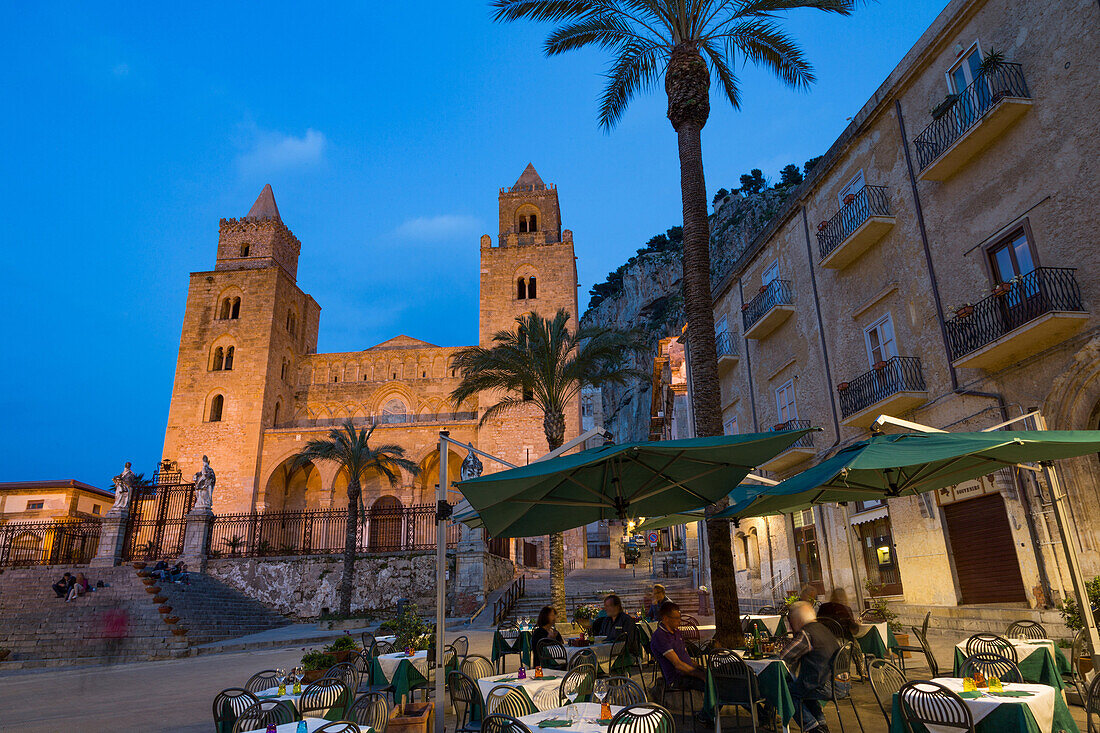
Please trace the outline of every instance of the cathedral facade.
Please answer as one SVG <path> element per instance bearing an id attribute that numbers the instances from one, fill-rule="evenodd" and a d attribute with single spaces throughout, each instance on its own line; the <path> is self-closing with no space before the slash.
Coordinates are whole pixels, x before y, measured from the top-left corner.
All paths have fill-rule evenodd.
<path id="1" fill-rule="evenodd" d="M 357 426 L 375 425 L 374 443 L 400 445 L 421 468 L 419 475 L 402 475 L 398 487 L 374 477 L 363 486 L 364 506 L 391 509 L 435 501 L 439 431 L 519 466 L 547 452 L 540 411 L 534 406 L 479 425 L 479 418 L 496 397 L 488 394 L 455 407 L 448 397 L 461 378 L 450 363 L 457 346 L 438 346 L 403 334 L 357 352 L 317 353 L 321 307 L 295 280 L 301 244 L 281 218 L 271 188 L 266 185 L 246 217 L 221 220 L 214 270 L 191 273 L 163 454 L 189 476 L 207 454 L 219 477 L 213 504 L 215 514 L 345 508 L 347 479 L 331 462 L 297 468 L 294 459 L 310 439 L 320 438 L 350 417 Z M 532 311 L 548 317 L 563 307 L 577 323 L 577 279 L 572 233 L 562 228 L 557 192 L 529 164 L 515 184 L 499 191 L 499 237 L 481 236 L 479 341 L 487 347 L 495 332 L 514 327 L 515 317 Z M 566 441 L 580 433 L 580 402 L 567 411 Z M 449 476 L 456 479 L 462 455 L 451 453 Z M 485 460 L 486 473 L 502 469 L 500 464 Z"/>

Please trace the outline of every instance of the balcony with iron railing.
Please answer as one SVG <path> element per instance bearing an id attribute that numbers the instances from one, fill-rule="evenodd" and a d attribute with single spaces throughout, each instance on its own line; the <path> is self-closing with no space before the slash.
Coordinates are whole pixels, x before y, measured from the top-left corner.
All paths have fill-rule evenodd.
<path id="1" fill-rule="evenodd" d="M 1049 268 L 1043 267 L 995 287 L 992 293 L 972 305 L 966 304 L 957 309 L 954 316 L 945 323 L 952 359 L 955 366 L 996 370 L 1044 350 L 1072 336 L 1084 326 L 1090 316 L 1084 307 L 1074 268 Z"/>
<path id="2" fill-rule="evenodd" d="M 739 354 L 736 342 L 728 331 L 721 331 L 716 334 L 716 348 L 719 371 L 724 372 L 735 366 L 739 360 Z"/>
<path id="3" fill-rule="evenodd" d="M 958 171 L 967 161 L 994 141 L 1031 108 L 1033 102 L 1019 63 L 1004 63 L 980 73 L 973 83 L 961 92 L 946 99 L 933 110 L 934 119 L 913 141 L 922 180 L 944 181 Z"/>
<path id="4" fill-rule="evenodd" d="M 741 307 L 745 338 L 758 339 L 765 338 L 794 313 L 793 299 L 793 290 L 790 281 L 776 279 L 761 287 L 757 296 Z"/>
<path id="5" fill-rule="evenodd" d="M 843 423 L 848 426 L 868 427 L 879 414 L 898 415 L 913 409 L 928 401 L 928 395 L 919 358 L 895 356 L 885 361 L 878 362 L 867 372 L 856 377 L 848 382 L 842 382 L 837 386 Z"/>
<path id="6" fill-rule="evenodd" d="M 820 223 L 817 235 L 822 267 L 836 269 L 847 267 L 888 232 L 894 226 L 895 218 L 890 211 L 889 189 L 882 186 L 865 186 L 857 192 L 846 196 L 843 207 L 829 220 Z"/>
<path id="7" fill-rule="evenodd" d="M 765 469 L 772 472 L 781 472 L 807 460 L 815 455 L 814 440 L 814 432 L 806 434 L 784 451 L 760 466 Z M 772 426 L 772 431 L 782 431 L 807 429 L 812 427 L 812 421 L 792 419 Z"/>

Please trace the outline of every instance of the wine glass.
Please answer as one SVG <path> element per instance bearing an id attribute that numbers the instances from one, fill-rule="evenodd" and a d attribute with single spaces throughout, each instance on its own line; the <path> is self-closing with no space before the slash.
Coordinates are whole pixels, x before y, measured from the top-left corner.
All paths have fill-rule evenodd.
<path id="1" fill-rule="evenodd" d="M 593 689 L 593 693 L 601 705 L 601 714 L 604 702 L 604 701 L 608 694 L 608 686 L 606 678 L 602 678 L 595 681 Z M 596 717 L 599 719 L 600 715 Z"/>

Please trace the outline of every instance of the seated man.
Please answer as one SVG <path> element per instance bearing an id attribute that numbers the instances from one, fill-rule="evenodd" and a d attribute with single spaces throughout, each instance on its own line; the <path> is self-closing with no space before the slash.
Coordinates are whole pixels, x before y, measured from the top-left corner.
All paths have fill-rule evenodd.
<path id="1" fill-rule="evenodd" d="M 819 700 L 833 698 L 830 683 L 832 679 L 831 659 L 839 648 L 839 643 L 831 631 L 818 621 L 812 605 L 805 601 L 797 601 L 791 605 L 787 623 L 794 636 L 780 656 L 796 676 L 790 689 L 796 709 L 795 720 L 799 722 L 803 731 L 813 731 L 817 733 L 830 733 Z"/>
<path id="2" fill-rule="evenodd" d="M 651 621 L 659 621 L 660 606 L 667 600 L 665 587 L 661 584 L 654 584 L 652 592 L 652 603 L 649 607 L 646 613 L 646 620 Z"/>
<path id="3" fill-rule="evenodd" d="M 60 580 L 51 586 L 58 598 L 65 598 L 76 581 L 70 572 L 65 572 Z"/>
<path id="4" fill-rule="evenodd" d="M 605 616 L 599 617 L 592 622 L 591 630 L 592 636 L 603 636 L 606 642 L 616 641 L 620 636 L 629 637 L 632 633 L 636 624 L 635 620 L 623 610 L 621 599 L 615 594 L 611 594 L 604 598 Z"/>
<path id="5" fill-rule="evenodd" d="M 825 618 L 830 618 L 834 620 L 842 627 L 854 634 L 859 630 L 860 624 L 856 619 L 849 605 L 845 589 L 837 586 L 832 592 L 827 603 L 821 605 L 817 612 L 818 619 Z"/>
<path id="6" fill-rule="evenodd" d="M 651 636 L 650 649 L 652 655 L 659 665 L 667 686 L 703 691 L 706 687 L 706 670 L 693 662 L 679 629 L 681 622 L 681 613 L 677 604 L 671 601 L 664 601 L 659 610 L 660 623 Z M 700 714 L 699 719 L 706 723 L 711 722 Z"/>

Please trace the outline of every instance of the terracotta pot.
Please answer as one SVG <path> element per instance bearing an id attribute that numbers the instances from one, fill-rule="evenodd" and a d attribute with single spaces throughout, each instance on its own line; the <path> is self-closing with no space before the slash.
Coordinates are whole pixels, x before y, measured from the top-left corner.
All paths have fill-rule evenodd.
<path id="1" fill-rule="evenodd" d="M 147 586 L 145 589 L 147 593 L 156 594 L 160 592 L 161 588 L 154 586 Z"/>
<path id="2" fill-rule="evenodd" d="M 156 584 L 156 579 L 152 577 L 142 577 L 142 581 L 146 586 L 150 586 Z"/>
<path id="3" fill-rule="evenodd" d="M 178 622 L 180 618 L 177 616 L 167 615 L 162 617 L 163 621 L 168 624 L 174 624 Z"/>
<path id="4" fill-rule="evenodd" d="M 1000 283 L 993 289 L 992 294 L 996 296 L 1001 297 L 1007 294 L 1011 291 L 1011 285 L 1007 283 Z"/>
<path id="5" fill-rule="evenodd" d="M 827 227 L 829 222 L 825 221 L 821 221 L 818 226 L 818 230 L 819 232 L 824 231 Z"/>
<path id="6" fill-rule="evenodd" d="M 160 605 L 166 603 L 168 597 L 164 595 L 157 595 L 152 599 L 152 603 Z"/>
<path id="7" fill-rule="evenodd" d="M 855 198 L 855 194 L 847 194 L 843 200 L 844 205 L 849 205 L 854 202 Z"/>
<path id="8" fill-rule="evenodd" d="M 899 646 L 905 647 L 909 645 L 909 634 L 905 633 L 896 633 L 895 631 L 894 636 Z M 902 653 L 903 658 L 910 658 L 911 654 L 907 651 Z"/>
<path id="9" fill-rule="evenodd" d="M 741 310 L 744 312 L 748 310 L 749 308 L 749 304 L 746 303 L 741 306 Z"/>
<path id="10" fill-rule="evenodd" d="M 880 371 L 886 368 L 888 362 L 884 361 L 879 361 L 874 363 L 872 368 L 877 371 Z"/>
<path id="11" fill-rule="evenodd" d="M 320 669 L 316 670 L 309 670 L 304 672 L 302 676 L 302 683 L 311 683 L 323 677 L 327 670 L 328 669 Z"/>
<path id="12" fill-rule="evenodd" d="M 147 570 L 140 570 L 137 572 L 137 576 L 141 578 L 145 578 L 150 577 L 151 573 Z"/>
<path id="13" fill-rule="evenodd" d="M 842 382 L 837 385 L 837 390 L 841 392 L 845 391 L 849 388 L 850 384 L 849 382 Z"/>
<path id="14" fill-rule="evenodd" d="M 187 628 L 176 627 L 172 629 L 172 634 L 176 636 L 181 636 L 179 637 L 185 636 L 188 632 Z"/>
<path id="15" fill-rule="evenodd" d="M 158 612 L 162 614 L 167 614 L 172 611 L 172 607 L 167 605 L 162 605 L 158 607 Z"/>
<path id="16" fill-rule="evenodd" d="M 351 650 L 339 650 L 341 651 L 330 652 L 334 657 L 337 663 L 342 663 L 347 661 L 349 657 Z"/>
<path id="17" fill-rule="evenodd" d="M 763 294 L 767 291 L 768 287 L 766 285 L 762 285 L 759 289 L 759 293 Z"/>
<path id="18" fill-rule="evenodd" d="M 956 312 L 956 317 L 961 319 L 969 317 L 973 313 L 974 309 L 972 306 L 964 306 L 959 308 Z"/>
<path id="19" fill-rule="evenodd" d="M 135 569 L 140 570 L 144 569 L 145 568 L 147 564 L 144 562 L 135 562 L 131 564 Z"/>
<path id="20" fill-rule="evenodd" d="M 4 649 L 0 649 L 0 661 L 4 660 L 11 654 L 11 650 L 7 648 L 2 648 Z"/>

